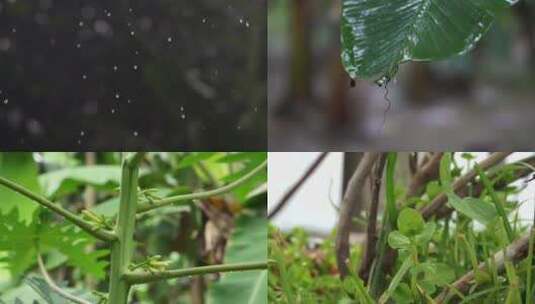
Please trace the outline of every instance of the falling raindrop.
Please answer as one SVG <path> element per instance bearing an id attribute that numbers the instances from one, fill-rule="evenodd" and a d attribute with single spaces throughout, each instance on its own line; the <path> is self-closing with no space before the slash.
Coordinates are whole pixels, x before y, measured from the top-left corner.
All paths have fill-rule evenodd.
<path id="1" fill-rule="evenodd" d="M 202 23 L 206 23 L 207 19 L 206 17 L 202 19 Z"/>
<path id="2" fill-rule="evenodd" d="M 111 17 L 111 12 L 109 12 L 105 15 L 107 15 L 107 17 Z"/>
<path id="3" fill-rule="evenodd" d="M 80 27 L 83 27 L 84 26 L 84 22 L 82 21 L 80 21 L 79 24 Z"/>
<path id="4" fill-rule="evenodd" d="M 173 39 L 171 39 L 173 38 L 169 36 L 167 39 L 168 42 L 171 43 Z"/>
<path id="5" fill-rule="evenodd" d="M 83 80 L 86 80 L 87 79 L 87 75 L 83 74 L 82 77 Z"/>
<path id="6" fill-rule="evenodd" d="M 80 132 L 80 136 L 83 136 L 81 137 L 85 136 L 85 132 L 83 130 Z"/>
<path id="7" fill-rule="evenodd" d="M 184 107 L 182 106 L 180 106 L 180 111 L 184 112 L 182 111 L 184 111 Z"/>
<path id="8" fill-rule="evenodd" d="M 118 70 L 118 66 L 113 66 L 113 70 L 116 71 Z"/>
<path id="9" fill-rule="evenodd" d="M 133 9 L 131 8 L 129 8 L 129 12 L 132 13 L 133 11 Z"/>
<path id="10" fill-rule="evenodd" d="M 6 104 L 10 103 L 8 102 L 10 101 L 6 98 L 7 99 L 4 99 L 3 103 Z"/>
<path id="11" fill-rule="evenodd" d="M 250 23 L 247 21 L 246 20 L 245 25 L 248 29 L 250 27 Z"/>
<path id="12" fill-rule="evenodd" d="M 133 68 L 135 70 L 139 69 L 138 68 L 138 65 L 134 65 Z"/>
<path id="13" fill-rule="evenodd" d="M 131 36 L 135 36 L 135 32 L 133 31 L 131 31 L 130 34 Z"/>
<path id="14" fill-rule="evenodd" d="M 120 94 L 118 92 L 115 94 L 115 98 L 118 99 L 120 98 Z"/>
<path id="15" fill-rule="evenodd" d="M 186 119 L 186 114 L 184 113 L 182 113 L 181 116 L 182 119 Z"/>
<path id="16" fill-rule="evenodd" d="M 111 110 L 111 114 L 115 114 L 116 111 L 113 107 Z"/>
<path id="17" fill-rule="evenodd" d="M 138 132 L 136 131 L 134 131 L 133 134 L 136 138 L 138 136 Z"/>
<path id="18" fill-rule="evenodd" d="M 12 28 L 12 32 L 15 33 L 17 32 L 16 28 Z"/>
<path id="19" fill-rule="evenodd" d="M 77 43 L 76 46 L 76 48 L 81 48 L 81 44 L 79 43 Z"/>

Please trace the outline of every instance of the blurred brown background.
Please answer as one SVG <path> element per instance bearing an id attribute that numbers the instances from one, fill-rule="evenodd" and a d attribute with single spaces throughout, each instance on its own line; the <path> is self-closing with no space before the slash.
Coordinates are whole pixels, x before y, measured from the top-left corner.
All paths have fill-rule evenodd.
<path id="1" fill-rule="evenodd" d="M 289 150 L 295 151 L 385 149 L 408 150 L 452 150 L 527 149 L 535 147 L 531 129 L 535 129 L 535 11 L 535 0 L 522 0 L 498 17 L 494 25 L 473 51 L 464 56 L 431 63 L 411 63 L 402 65 L 396 79 L 389 86 L 389 98 L 393 105 L 387 112 L 388 104 L 384 97 L 386 91 L 371 82 L 358 80 L 355 88 L 350 88 L 350 81 L 340 62 L 339 22 L 341 1 L 271 0 L 268 4 L 268 70 L 269 148 L 274 151 Z"/>

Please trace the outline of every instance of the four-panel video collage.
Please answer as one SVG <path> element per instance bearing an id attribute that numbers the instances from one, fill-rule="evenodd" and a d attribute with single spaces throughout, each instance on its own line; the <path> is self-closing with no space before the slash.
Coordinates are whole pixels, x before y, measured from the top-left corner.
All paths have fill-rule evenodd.
<path id="1" fill-rule="evenodd" d="M 535 118 L 535 2 L 531 0 L 344 0 L 330 1 L 284 0 L 110 1 L 0 0 L 0 304 L 417 304 L 535 304 L 535 158 L 533 133 Z"/>

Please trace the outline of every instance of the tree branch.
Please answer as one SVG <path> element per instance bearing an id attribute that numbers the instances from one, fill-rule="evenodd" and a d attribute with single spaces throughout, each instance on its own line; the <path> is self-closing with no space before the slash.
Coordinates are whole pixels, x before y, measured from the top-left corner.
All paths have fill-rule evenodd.
<path id="1" fill-rule="evenodd" d="M 496 253 L 492 259 L 494 260 L 498 272 L 503 272 L 505 261 L 518 262 L 528 255 L 530 232 L 515 241 L 503 250 Z M 462 293 L 467 292 L 474 281 L 474 271 L 472 270 L 464 275 L 444 290 L 441 293 L 435 300 L 438 304 L 442 303 L 453 295 L 452 291 L 453 288 Z M 483 272 L 489 264 L 491 263 L 487 262 L 480 263 L 478 269 Z"/>
<path id="2" fill-rule="evenodd" d="M 157 200 L 150 203 L 146 203 L 137 207 L 137 213 L 143 213 L 157 208 L 162 207 L 176 203 L 180 201 L 186 201 L 206 198 L 222 194 L 229 192 L 243 184 L 248 181 L 258 173 L 263 170 L 267 167 L 267 160 L 246 174 L 235 181 L 228 184 L 219 188 L 207 191 L 173 196 Z"/>
<path id="3" fill-rule="evenodd" d="M 426 220 L 435 214 L 447 203 L 448 199 L 446 194 L 442 193 L 435 198 L 431 203 L 423 207 L 420 211 L 422 215 Z M 492 153 L 489 157 L 479 163 L 479 167 L 484 171 L 498 164 L 511 154 L 510 152 L 495 152 L 497 153 Z M 457 192 L 466 186 L 470 182 L 478 175 L 477 170 L 473 169 L 467 173 L 457 179 L 453 184 L 453 191 Z"/>
<path id="4" fill-rule="evenodd" d="M 412 178 L 407 192 L 406 197 L 407 198 L 420 195 L 423 191 L 427 183 L 432 180 L 437 179 L 439 173 L 439 169 L 440 163 L 443 153 L 439 152 L 440 153 L 434 153 L 432 157 L 418 170 L 416 172 Z"/>
<path id="5" fill-rule="evenodd" d="M 272 219 L 274 217 L 284 208 L 287 203 L 306 181 L 315 171 L 326 157 L 328 155 L 328 151 L 320 154 L 303 175 L 285 194 L 275 207 L 270 211 L 268 215 L 268 219 Z"/>
<path id="6" fill-rule="evenodd" d="M 43 262 L 42 257 L 40 253 L 38 253 L 37 256 L 37 260 L 39 268 L 40 271 L 46 282 L 52 290 L 53 290 L 57 293 L 62 297 L 75 303 L 80 304 L 92 304 L 92 303 L 83 299 L 70 294 L 62 289 L 54 283 L 54 282 L 49 275 Z"/>
<path id="7" fill-rule="evenodd" d="M 247 263 L 226 264 L 218 265 L 213 265 L 196 267 L 165 271 L 152 273 L 148 272 L 126 272 L 123 276 L 126 281 L 131 285 L 142 284 L 163 280 L 195 275 L 202 275 L 211 273 L 244 271 L 259 270 L 267 269 L 268 262 L 249 262 Z"/>
<path id="8" fill-rule="evenodd" d="M 366 179 L 370 172 L 374 164 L 381 154 L 382 153 L 365 153 L 357 168 L 348 183 L 344 197 L 340 207 L 340 213 L 337 229 L 337 233 L 335 242 L 337 263 L 340 274 L 343 278 L 349 274 L 348 264 L 347 266 L 349 256 L 349 235 L 351 227 L 353 211 L 356 206 L 361 203 L 361 195 Z"/>
<path id="9" fill-rule="evenodd" d="M 376 230 L 377 232 L 377 218 L 380 201 L 380 193 L 382 181 L 382 177 L 386 161 L 387 154 L 383 152 L 378 162 L 376 162 L 372 177 L 372 197 L 370 207 L 367 231 L 366 245 L 359 271 L 359 275 L 363 281 L 367 281 L 371 267 L 375 258 L 377 237 Z"/>
<path id="10" fill-rule="evenodd" d="M 55 203 L 39 195 L 16 183 L 0 176 L 0 184 L 30 199 L 44 207 L 49 209 L 55 213 L 60 215 L 70 222 L 98 239 L 105 241 L 113 241 L 116 239 L 116 235 L 112 232 L 101 229 L 96 230 L 91 224 L 75 214 L 60 206 L 60 204 Z"/>

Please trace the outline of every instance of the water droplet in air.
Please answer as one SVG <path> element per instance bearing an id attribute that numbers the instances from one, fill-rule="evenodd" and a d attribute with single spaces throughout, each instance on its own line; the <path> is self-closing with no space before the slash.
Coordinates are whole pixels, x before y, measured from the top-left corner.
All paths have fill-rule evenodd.
<path id="1" fill-rule="evenodd" d="M 9 100 L 8 99 L 4 99 L 3 103 L 6 104 L 10 103 L 9 102 Z"/>
<path id="2" fill-rule="evenodd" d="M 168 37 L 167 40 L 170 44 L 172 41 L 172 37 Z"/>
<path id="3" fill-rule="evenodd" d="M 83 74 L 82 77 L 83 80 L 86 80 L 87 79 L 87 75 Z"/>
<path id="4" fill-rule="evenodd" d="M 80 132 L 80 136 L 83 136 L 81 137 L 85 136 L 85 132 L 83 130 Z"/>
<path id="5" fill-rule="evenodd" d="M 84 26 L 84 22 L 82 21 L 80 21 L 79 24 L 80 27 L 83 27 Z"/>
<path id="6" fill-rule="evenodd" d="M 133 135 L 137 137 L 138 136 L 138 132 L 136 130 L 135 132 L 134 130 Z"/>
<path id="7" fill-rule="evenodd" d="M 113 70 L 116 71 L 118 70 L 118 67 L 117 66 L 113 66 Z"/>
<path id="8" fill-rule="evenodd" d="M 12 28 L 12 32 L 15 33 L 17 32 L 16 28 Z"/>
<path id="9" fill-rule="evenodd" d="M 134 65 L 133 68 L 135 70 L 139 69 L 138 68 L 138 65 Z"/>
<path id="10" fill-rule="evenodd" d="M 114 114 L 116 110 L 113 108 L 111 110 L 111 114 Z"/>
<path id="11" fill-rule="evenodd" d="M 207 19 L 206 17 L 202 19 L 202 23 L 206 23 Z"/>
<path id="12" fill-rule="evenodd" d="M 107 17 L 111 17 L 111 12 L 109 12 L 105 15 L 107 15 Z"/>
<path id="13" fill-rule="evenodd" d="M 135 32 L 133 31 L 131 31 L 130 34 L 131 36 L 135 36 Z"/>
<path id="14" fill-rule="evenodd" d="M 118 93 L 116 93 L 115 96 L 116 99 L 119 99 L 120 98 L 120 94 Z"/>
<path id="15" fill-rule="evenodd" d="M 131 99 L 128 99 L 127 102 L 129 105 L 131 103 Z"/>
<path id="16" fill-rule="evenodd" d="M 79 44 L 78 42 L 76 45 L 76 48 L 80 48 L 81 46 L 80 42 Z"/>
<path id="17" fill-rule="evenodd" d="M 182 119 L 185 119 L 186 118 L 186 114 L 184 113 L 182 113 L 181 116 Z"/>

